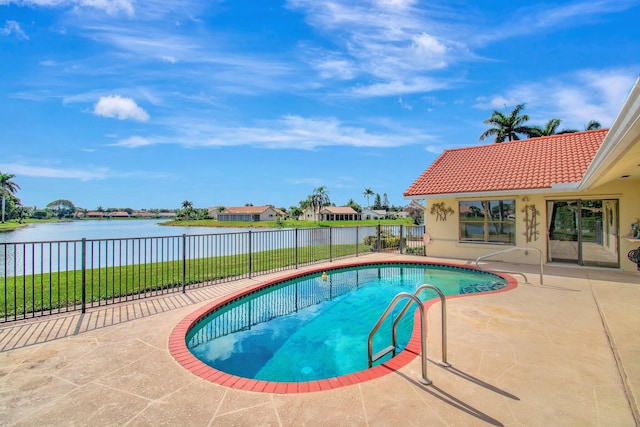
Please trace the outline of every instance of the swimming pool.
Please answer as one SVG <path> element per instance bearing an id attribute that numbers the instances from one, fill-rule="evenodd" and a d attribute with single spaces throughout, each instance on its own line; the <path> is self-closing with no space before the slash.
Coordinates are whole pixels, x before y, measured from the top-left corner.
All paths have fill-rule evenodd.
<path id="1" fill-rule="evenodd" d="M 447 296 L 503 290 L 508 286 L 508 280 L 495 274 L 457 266 L 396 262 L 388 263 L 360 264 L 326 270 L 326 276 L 319 270 L 265 284 L 211 305 L 198 312 L 180 328 L 182 335 L 181 355 L 186 350 L 194 356 L 187 361 L 210 379 L 217 375 L 217 382 L 244 384 L 248 381 L 255 385 L 299 383 L 311 386 L 314 382 L 353 383 L 356 378 L 362 380 L 364 370 L 371 374 L 377 369 L 368 369 L 367 340 L 369 332 L 394 296 L 401 292 L 414 292 L 417 287 L 425 283 L 435 284 Z M 398 329 L 398 350 L 403 350 L 412 339 L 414 316 L 407 314 L 400 323 Z M 374 337 L 373 345 L 376 351 L 390 344 L 390 319 Z M 387 368 L 399 362 L 388 356 L 376 363 Z M 432 291 L 425 291 L 419 296 L 424 301 L 438 296 Z M 405 305 L 400 303 L 397 312 Z"/>

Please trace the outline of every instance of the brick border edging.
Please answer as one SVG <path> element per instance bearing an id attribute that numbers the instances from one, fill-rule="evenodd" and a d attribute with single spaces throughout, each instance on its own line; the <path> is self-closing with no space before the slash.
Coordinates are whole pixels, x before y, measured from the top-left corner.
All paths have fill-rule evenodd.
<path id="1" fill-rule="evenodd" d="M 401 260 L 403 261 L 376 261 L 351 263 L 329 268 L 320 268 L 295 274 L 291 274 L 246 288 L 216 300 L 197 310 L 186 317 L 173 329 L 169 339 L 169 351 L 176 361 L 186 369 L 205 380 L 236 389 L 248 391 L 287 394 L 314 392 L 339 388 L 372 380 L 396 371 L 405 366 L 419 355 L 421 350 L 420 337 L 419 312 L 415 314 L 413 333 L 405 349 L 390 360 L 372 368 L 333 378 L 303 382 L 276 382 L 243 378 L 220 371 L 207 365 L 195 357 L 186 346 L 186 336 L 189 330 L 210 313 L 219 307 L 233 300 L 255 291 L 284 281 L 328 271 L 346 268 L 372 265 L 399 264 L 446 266 L 491 273 L 506 280 L 508 285 L 498 290 L 467 294 L 447 296 L 446 300 L 477 295 L 484 295 L 509 291 L 517 287 L 517 280 L 507 274 L 488 271 L 469 266 L 463 266 L 451 263 L 439 263 Z M 437 297 L 424 302 L 425 314 L 432 305 L 440 301 Z"/>

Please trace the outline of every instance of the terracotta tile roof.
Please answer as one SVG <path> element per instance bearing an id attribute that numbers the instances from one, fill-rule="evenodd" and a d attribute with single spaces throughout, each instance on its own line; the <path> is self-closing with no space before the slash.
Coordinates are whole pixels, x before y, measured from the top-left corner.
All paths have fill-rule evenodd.
<path id="1" fill-rule="evenodd" d="M 271 207 L 269 206 L 243 206 L 241 207 L 226 207 L 223 212 L 229 214 L 227 213 L 236 214 L 261 214 Z"/>
<path id="2" fill-rule="evenodd" d="M 607 133 L 607 129 L 542 137 L 509 142 L 449 150 L 444 151 L 404 193 L 405 197 L 426 195 L 548 188 L 555 184 L 576 183 L 580 181 Z"/>
<path id="3" fill-rule="evenodd" d="M 356 214 L 359 212 L 356 212 L 353 208 L 349 207 L 344 207 L 328 206 L 323 208 L 324 209 L 320 212 L 328 212 L 334 214 Z"/>

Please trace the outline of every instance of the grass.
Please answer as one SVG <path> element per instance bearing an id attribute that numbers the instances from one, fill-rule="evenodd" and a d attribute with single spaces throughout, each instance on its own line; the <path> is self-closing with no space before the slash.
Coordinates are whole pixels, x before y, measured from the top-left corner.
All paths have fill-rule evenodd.
<path id="1" fill-rule="evenodd" d="M 46 223 L 57 222 L 69 222 L 73 220 L 67 218 L 63 219 L 54 218 L 44 219 L 37 219 L 30 218 L 24 219 L 21 223 L 16 220 L 9 220 L 4 223 L 0 223 L 0 231 L 12 231 L 19 228 L 25 227 L 30 224 Z"/>
<path id="2" fill-rule="evenodd" d="M 333 258 L 348 256 L 369 251 L 371 246 L 363 244 L 345 244 L 347 245 L 315 246 L 297 248 L 288 248 L 252 253 L 250 259 L 248 254 L 242 254 L 195 259 L 170 261 L 154 263 L 86 269 L 85 276 L 87 305 L 99 305 L 131 299 L 140 298 L 143 293 L 162 293 L 174 288 L 181 287 L 183 282 L 188 285 L 227 280 L 267 271 L 276 271 L 296 264 L 303 265 Z M 62 312 L 76 309 L 82 303 L 82 270 L 68 271 L 0 278 L 0 317 L 6 318 L 40 312 Z"/>
<path id="3" fill-rule="evenodd" d="M 0 232 L 3 231 L 12 231 L 19 228 L 24 227 L 27 225 L 25 224 L 21 224 L 16 221 L 8 221 L 4 223 L 0 223 Z"/>

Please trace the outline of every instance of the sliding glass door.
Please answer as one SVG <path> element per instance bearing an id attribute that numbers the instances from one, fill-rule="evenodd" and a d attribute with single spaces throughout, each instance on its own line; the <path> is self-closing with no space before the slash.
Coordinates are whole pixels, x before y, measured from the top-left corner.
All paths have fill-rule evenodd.
<path id="1" fill-rule="evenodd" d="M 614 267 L 619 267 L 618 238 L 618 200 L 575 200 L 549 201 L 547 207 L 548 243 L 548 255 L 549 261 L 553 261 L 595 266 Z"/>

